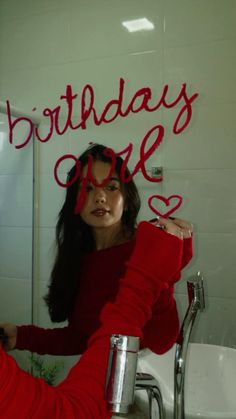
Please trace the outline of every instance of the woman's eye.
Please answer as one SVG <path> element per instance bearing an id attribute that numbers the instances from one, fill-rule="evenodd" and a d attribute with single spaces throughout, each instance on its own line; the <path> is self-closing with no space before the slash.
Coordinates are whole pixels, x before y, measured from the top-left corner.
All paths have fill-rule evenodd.
<path id="1" fill-rule="evenodd" d="M 92 185 L 87 185 L 86 187 L 86 191 L 89 192 L 93 190 L 93 189 Z"/>
<path id="2" fill-rule="evenodd" d="M 114 191 L 119 189 L 117 185 L 113 184 L 108 184 L 106 187 L 107 190 L 110 191 Z"/>

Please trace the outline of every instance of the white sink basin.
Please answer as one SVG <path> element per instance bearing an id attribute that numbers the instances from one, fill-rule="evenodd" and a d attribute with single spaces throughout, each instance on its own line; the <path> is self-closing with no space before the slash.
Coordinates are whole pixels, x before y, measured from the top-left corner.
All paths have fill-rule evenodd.
<path id="1" fill-rule="evenodd" d="M 189 343 L 189 346 L 186 367 L 185 386 L 185 405 L 186 419 L 191 419 L 196 418 L 207 419 L 211 418 L 218 419 L 236 419 L 236 349 L 213 345 Z M 140 353 L 138 371 L 148 373 L 152 375 L 159 381 L 166 413 L 166 419 L 173 419 L 174 382 L 173 378 L 174 370 L 174 366 L 175 346 L 170 351 L 163 355 L 159 356 L 146 349 Z M 147 403 L 145 397 L 145 392 L 137 392 L 137 401 L 142 410 L 147 410 Z"/>

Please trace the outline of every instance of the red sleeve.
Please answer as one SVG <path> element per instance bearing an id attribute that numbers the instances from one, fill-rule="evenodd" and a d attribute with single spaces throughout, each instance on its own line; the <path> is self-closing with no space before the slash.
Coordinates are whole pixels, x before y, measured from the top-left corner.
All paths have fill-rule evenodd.
<path id="1" fill-rule="evenodd" d="M 172 280 L 173 284 L 181 279 L 181 270 L 189 263 L 192 258 L 193 254 L 193 250 L 192 237 L 191 237 L 183 240 L 183 252 L 182 256 L 180 269 L 174 275 Z"/>
<path id="2" fill-rule="evenodd" d="M 151 319 L 147 323 L 144 328 L 143 333 L 142 348 L 148 348 L 159 355 L 164 353 L 170 349 L 175 343 L 179 333 L 180 324 L 179 323 L 179 318 L 175 300 L 173 294 L 173 285 L 171 288 L 162 292 L 158 300 L 154 306 L 153 306 Z"/>
<path id="3" fill-rule="evenodd" d="M 169 283 L 169 288 L 162 291 L 158 300 L 154 305 L 152 309 L 152 316 L 145 326 L 143 332 L 142 348 L 146 347 L 158 354 L 162 354 L 169 350 L 176 342 L 180 329 L 179 318 L 174 295 L 174 283 L 180 279 L 181 275 L 181 270 L 188 264 L 191 259 L 193 254 L 192 243 L 192 237 L 183 240 L 183 251 L 180 270 L 174 276 L 175 279 Z"/>
<path id="4" fill-rule="evenodd" d="M 21 326 L 17 326 L 17 340 L 15 349 L 24 350 L 28 350 L 32 352 L 36 352 L 39 354 L 62 355 L 77 355 L 82 353 L 87 349 L 88 335 L 81 334 L 76 328 L 76 330 L 70 325 L 66 327 L 61 328 L 57 328 L 47 329 L 39 327 L 32 325 L 25 325 Z"/>
<path id="5" fill-rule="evenodd" d="M 13 358 L 5 353 L 1 347 L 0 350 L 0 416 L 5 419 L 53 419 L 104 419 L 112 417 L 107 411 L 105 402 L 103 400 L 104 371 L 106 367 L 105 363 L 108 345 L 106 340 L 95 348 L 87 352 L 86 363 L 85 368 L 82 364 L 78 363 L 71 373 L 61 386 L 55 387 L 48 386 L 42 379 L 36 379 L 19 368 Z"/>
<path id="6" fill-rule="evenodd" d="M 191 237 L 183 240 L 183 254 L 182 258 L 181 269 L 182 269 L 189 263 L 192 258 L 193 254 L 193 244 L 192 237 Z"/>
<path id="7" fill-rule="evenodd" d="M 16 417 L 20 419 L 30 418 L 39 419 L 104 419 L 112 417 L 106 410 L 106 404 L 103 398 L 110 334 L 118 333 L 136 336 L 141 336 L 141 330 L 152 314 L 151 307 L 158 299 L 163 289 L 167 289 L 168 283 L 180 266 L 182 255 L 182 240 L 168 234 L 145 222 L 139 225 L 135 250 L 132 255 L 124 278 L 121 282 L 118 294 L 114 303 L 108 303 L 102 311 L 101 318 L 102 326 L 89 341 L 89 348 L 70 372 L 67 378 L 57 388 L 50 387 L 41 380 L 32 377 L 18 368 L 12 358 L 0 350 L 0 411 L 3 419 L 11 419 Z"/>

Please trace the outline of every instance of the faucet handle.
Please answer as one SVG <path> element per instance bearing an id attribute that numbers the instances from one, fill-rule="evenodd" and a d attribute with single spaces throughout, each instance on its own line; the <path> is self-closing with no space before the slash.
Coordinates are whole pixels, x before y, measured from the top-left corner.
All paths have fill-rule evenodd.
<path id="1" fill-rule="evenodd" d="M 205 307 L 204 289 L 204 285 L 203 276 L 199 270 L 195 275 L 191 276 L 187 281 L 187 288 L 188 292 L 189 304 L 194 300 L 195 302 L 199 302 L 200 308 L 202 311 Z"/>
<path id="2" fill-rule="evenodd" d="M 197 273 L 191 276 L 190 277 L 187 281 L 187 284 L 193 284 L 194 286 L 199 288 L 203 286 L 203 276 L 201 272 L 199 271 L 197 271 Z"/>

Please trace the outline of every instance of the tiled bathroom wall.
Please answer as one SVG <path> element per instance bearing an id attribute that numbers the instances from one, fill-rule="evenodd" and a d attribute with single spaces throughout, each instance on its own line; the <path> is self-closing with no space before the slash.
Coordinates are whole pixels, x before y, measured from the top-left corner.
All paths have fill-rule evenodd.
<path id="1" fill-rule="evenodd" d="M 186 279 L 200 269 L 205 277 L 206 311 L 201 314 L 192 336 L 193 341 L 236 347 L 235 315 L 236 307 L 235 257 L 236 239 L 236 140 L 235 136 L 236 92 L 236 25 L 236 0 L 148 0 L 144 2 L 140 0 L 70 0 L 66 2 L 61 0 L 33 1 L 0 0 L 0 101 L 9 99 L 11 104 L 28 112 L 35 108 L 34 112 L 40 115 L 45 107 L 57 107 L 69 83 L 76 95 L 73 121 L 78 123 L 80 108 L 79 102 L 84 85 L 88 83 L 94 87 L 96 109 L 100 112 L 108 101 L 117 97 L 120 77 L 125 80 L 124 104 L 128 104 L 134 94 L 140 88 L 146 86 L 152 88 L 153 104 L 160 98 L 165 83 L 169 85 L 167 102 L 176 99 L 184 82 L 189 96 L 197 92 L 200 96 L 193 102 L 191 122 L 181 134 L 175 135 L 172 131 L 173 122 L 180 109 L 180 104 L 169 110 L 163 107 L 152 113 L 142 112 L 96 127 L 90 119 L 86 130 L 68 130 L 62 137 L 54 134 L 48 143 L 37 143 L 38 170 L 36 174 L 37 196 L 37 261 L 38 305 L 35 316 L 36 323 L 44 326 L 51 325 L 41 297 L 46 291 L 54 254 L 53 243 L 56 220 L 65 192 L 54 180 L 53 168 L 57 159 L 68 152 L 77 155 L 92 141 L 104 143 L 120 151 L 131 141 L 135 146 L 130 164 L 131 170 L 138 160 L 140 143 L 149 129 L 160 123 L 165 131 L 162 143 L 145 167 L 149 170 L 154 166 L 163 166 L 164 178 L 162 183 L 153 184 L 144 180 L 140 173 L 136 177 L 143 201 L 140 217 L 147 219 L 153 216 L 147 205 L 147 198 L 154 193 L 162 193 L 165 197 L 177 193 L 183 195 L 183 204 L 176 214 L 193 222 L 195 231 L 194 258 L 183 274 L 183 279 L 175 288 L 181 319 L 187 307 Z M 153 29 L 130 32 L 123 26 L 123 22 L 146 17 L 153 25 Z M 40 132 L 46 134 L 49 128 L 46 117 L 42 117 Z M 61 170 L 61 179 L 72 163 L 70 160 Z M 66 117 L 66 107 L 62 106 L 61 121 L 62 127 Z M 19 300 L 19 304 L 14 306 L 15 313 L 21 310 L 23 300 Z M 14 202 L 15 192 L 9 199 L 9 206 Z M 21 150 L 27 155 L 30 145 Z M 21 322 L 29 320 L 22 315 Z M 10 253 L 3 260 L 13 257 Z"/>
<path id="2" fill-rule="evenodd" d="M 24 152 L 18 150 L 13 150 L 7 140 L 8 134 L 8 124 L 6 116 L 0 112 L 0 316 L 1 322 L 24 323 L 30 323 L 32 320 L 32 271 L 33 237 L 33 148 L 31 144 Z M 15 134 L 20 135 L 25 135 L 25 129 L 22 126 Z M 22 353 L 19 356 L 22 364 L 27 360 Z"/>

